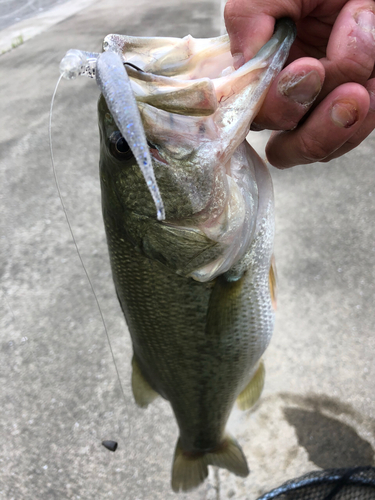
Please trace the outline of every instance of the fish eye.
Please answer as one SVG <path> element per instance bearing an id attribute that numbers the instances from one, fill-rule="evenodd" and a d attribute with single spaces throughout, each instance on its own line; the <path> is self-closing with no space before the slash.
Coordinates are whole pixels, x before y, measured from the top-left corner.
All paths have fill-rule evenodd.
<path id="1" fill-rule="evenodd" d="M 109 139 L 110 144 L 109 148 L 112 155 L 119 160 L 126 160 L 130 159 L 133 155 L 128 144 L 120 132 L 117 131 L 112 133 Z"/>

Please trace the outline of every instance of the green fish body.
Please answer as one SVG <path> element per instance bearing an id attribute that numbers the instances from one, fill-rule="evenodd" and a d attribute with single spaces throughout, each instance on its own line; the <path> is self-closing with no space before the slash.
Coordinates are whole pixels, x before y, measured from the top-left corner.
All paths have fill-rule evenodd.
<path id="1" fill-rule="evenodd" d="M 112 35 L 106 38 L 107 47 L 114 39 L 121 48 L 125 60 L 133 64 L 127 70 L 137 102 L 150 151 L 154 171 L 165 209 L 165 221 L 157 220 L 149 188 L 103 97 L 99 100 L 99 120 L 101 140 L 100 169 L 103 213 L 113 277 L 118 297 L 130 331 L 134 351 L 132 385 L 136 404 L 146 407 L 158 394 L 170 402 L 180 430 L 172 472 L 172 486 L 175 491 L 186 491 L 200 484 L 208 474 L 208 464 L 223 467 L 240 476 L 246 476 L 249 471 L 243 452 L 235 440 L 225 433 L 226 423 L 237 398 L 242 409 L 251 406 L 259 396 L 263 387 L 264 373 L 261 357 L 271 338 L 274 321 L 272 298 L 274 293 L 274 272 L 271 264 L 274 232 L 272 183 L 267 167 L 245 140 L 252 119 L 259 108 L 273 78 L 282 67 L 294 35 L 294 28 L 289 21 L 280 22 L 274 36 L 256 57 L 237 71 L 233 70 L 227 36 L 209 40 L 179 39 L 144 39 Z"/>

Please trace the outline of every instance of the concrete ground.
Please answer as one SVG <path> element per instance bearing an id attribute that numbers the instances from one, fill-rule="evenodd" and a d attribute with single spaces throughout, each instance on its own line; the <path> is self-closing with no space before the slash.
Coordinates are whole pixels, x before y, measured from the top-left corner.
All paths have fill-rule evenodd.
<path id="1" fill-rule="evenodd" d="M 92 79 L 62 82 L 57 93 L 53 122 L 54 155 L 61 188 L 76 239 L 105 317 L 126 399 L 122 395 L 101 319 L 77 254 L 57 194 L 49 159 L 48 122 L 50 100 L 58 75 L 58 63 L 70 47 L 99 52 L 103 37 L 110 32 L 132 35 L 211 36 L 219 34 L 222 2 L 215 0 L 180 2 L 173 0 L 137 0 L 100 0 L 0 57 L 0 203 L 1 271 L 0 333 L 1 349 L 0 436 L 0 500 L 71 499 L 163 500 L 176 498 L 169 485 L 172 458 L 178 430 L 168 404 L 160 398 L 144 412 L 135 406 L 130 389 L 130 342 L 111 279 L 101 213 L 98 174 L 98 141 L 96 102 L 99 93 Z M 272 169 L 275 187 L 277 228 L 276 245 L 279 285 L 277 321 L 274 337 L 265 357 L 267 370 L 266 387 L 261 401 L 252 412 L 234 411 L 229 426 L 245 451 L 252 472 L 247 479 L 237 478 L 224 471 L 211 471 L 209 480 L 197 490 L 180 498 L 213 500 L 233 498 L 251 500 L 288 479 L 314 469 L 373 464 L 375 444 L 374 358 L 375 248 L 375 174 L 374 169 L 375 136 L 371 137 L 353 152 L 327 165 L 319 164 L 280 172 Z M 113 454 L 101 445 L 103 438 L 119 441 L 118 450 Z M 261 150 L 266 136 L 251 133 L 251 141 Z"/>

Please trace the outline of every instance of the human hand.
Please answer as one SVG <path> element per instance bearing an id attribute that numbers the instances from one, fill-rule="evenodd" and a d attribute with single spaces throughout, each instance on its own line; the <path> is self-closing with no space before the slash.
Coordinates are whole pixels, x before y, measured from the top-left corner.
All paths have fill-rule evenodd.
<path id="1" fill-rule="evenodd" d="M 280 169 L 320 161 L 327 162 L 346 153 L 360 144 L 375 127 L 375 3 L 370 0 L 228 0 L 224 15 L 236 68 L 249 60 L 272 35 L 276 18 L 290 17 L 296 22 L 297 36 L 289 55 L 287 65 L 273 83 L 261 108 L 253 123 L 253 130 L 270 129 L 275 130 L 265 148 L 269 162 Z"/>

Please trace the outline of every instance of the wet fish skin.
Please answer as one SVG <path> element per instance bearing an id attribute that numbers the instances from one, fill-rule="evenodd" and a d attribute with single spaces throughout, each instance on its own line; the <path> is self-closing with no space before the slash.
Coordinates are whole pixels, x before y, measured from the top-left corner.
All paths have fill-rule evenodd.
<path id="1" fill-rule="evenodd" d="M 219 465 L 243 477 L 249 473 L 243 452 L 235 440 L 225 434 L 225 426 L 236 399 L 246 389 L 259 369 L 259 361 L 271 338 L 274 320 L 269 278 L 274 236 L 272 183 L 266 166 L 244 139 L 250 125 L 249 98 L 256 96 L 252 111 L 253 115 L 266 92 L 269 82 L 257 93 L 262 83 L 262 69 L 257 68 L 255 81 L 243 88 L 239 85 L 209 116 L 177 115 L 143 102 L 138 103 L 153 159 L 153 167 L 166 211 L 166 222 L 156 221 L 154 204 L 138 166 L 129 152 L 116 150 L 118 129 L 102 96 L 98 103 L 101 142 L 100 169 L 103 214 L 114 281 L 119 300 L 127 322 L 134 349 L 132 387 L 137 404 L 145 407 L 158 394 L 170 402 L 180 430 L 172 473 L 172 489 L 186 491 L 200 484 L 208 474 L 207 465 Z M 285 33 L 291 45 L 293 27 L 286 26 Z M 179 62 L 166 56 L 177 67 Z"/>

